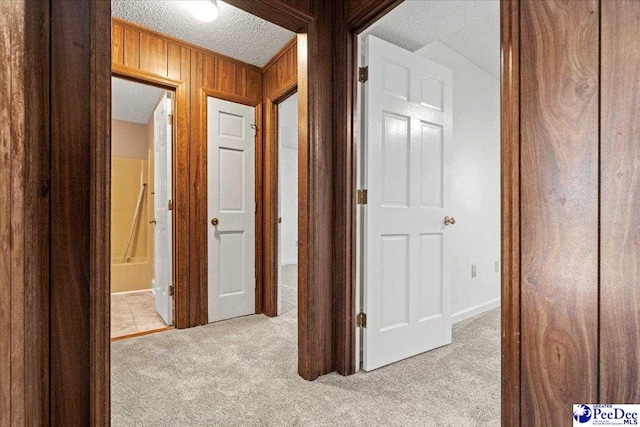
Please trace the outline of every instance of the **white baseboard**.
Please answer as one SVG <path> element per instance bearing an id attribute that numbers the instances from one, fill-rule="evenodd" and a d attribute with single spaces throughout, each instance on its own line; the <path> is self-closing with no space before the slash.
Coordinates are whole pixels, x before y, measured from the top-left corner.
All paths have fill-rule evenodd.
<path id="1" fill-rule="evenodd" d="M 500 306 L 500 298 L 496 298 L 486 302 L 457 312 L 452 315 L 452 323 L 454 324 L 459 322 L 470 318 L 480 314 L 486 311 L 496 308 Z"/>

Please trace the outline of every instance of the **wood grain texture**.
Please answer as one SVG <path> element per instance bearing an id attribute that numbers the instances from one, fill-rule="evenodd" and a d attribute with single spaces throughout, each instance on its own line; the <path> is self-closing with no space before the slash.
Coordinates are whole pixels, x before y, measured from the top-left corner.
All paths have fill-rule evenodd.
<path id="1" fill-rule="evenodd" d="M 189 291 L 191 287 L 189 272 L 190 243 L 189 232 L 189 207 L 190 203 L 189 182 L 190 167 L 189 152 L 192 126 L 190 122 L 191 108 L 191 95 L 190 91 L 191 79 L 191 51 L 187 48 L 181 47 L 180 73 L 182 78 L 182 84 L 176 87 L 175 114 L 177 126 L 174 132 L 173 150 L 174 154 L 173 171 L 175 191 L 173 195 L 174 203 L 174 252 L 173 256 L 174 268 L 174 281 L 175 291 L 174 300 L 175 328 L 184 328 L 193 326 L 189 321 L 191 308 L 189 304 Z"/>
<path id="2" fill-rule="evenodd" d="M 123 26 L 113 21 L 112 26 L 112 36 L 111 40 L 112 52 L 112 63 L 117 64 L 124 65 L 124 30 Z"/>
<path id="3" fill-rule="evenodd" d="M 262 192 L 259 197 L 262 202 L 262 257 L 261 261 L 262 269 L 262 312 L 269 317 L 277 316 L 278 286 L 278 219 L 279 215 L 278 198 L 279 185 L 278 180 L 278 153 L 277 104 L 293 93 L 297 87 L 297 75 L 298 71 L 297 54 L 297 43 L 295 39 L 288 44 L 269 61 L 263 70 L 263 81 L 264 95 L 263 100 L 264 116 L 262 124 L 263 146 L 259 168 L 259 173 L 262 177 Z"/>
<path id="4" fill-rule="evenodd" d="M 51 76 L 51 281 L 50 287 L 51 313 L 51 424 L 56 425 L 90 425 L 91 401 L 87 392 L 91 389 L 91 368 L 90 357 L 93 339 L 90 328 L 92 320 L 90 309 L 92 305 L 91 290 L 91 231 L 92 144 L 109 144 L 106 139 L 91 141 L 92 76 L 92 1 L 79 2 L 58 2 L 51 10 L 52 63 Z M 109 103 L 108 84 L 100 95 Z M 102 182 L 105 177 L 95 177 Z M 101 313 L 108 319 L 109 313 Z"/>
<path id="5" fill-rule="evenodd" d="M 89 284 L 90 308 L 89 326 L 90 334 L 89 358 L 90 402 L 90 425 L 105 427 L 110 426 L 110 312 L 111 291 L 110 270 L 110 245 L 111 145 L 111 94 L 103 95 L 104 88 L 110 88 L 111 78 L 110 20 L 111 4 L 100 0 L 91 0 L 91 44 L 90 117 L 90 129 L 89 148 L 91 165 L 90 198 L 90 259 L 89 264 L 90 280 Z M 53 391 L 64 395 L 63 389 Z M 92 143 L 100 140 L 104 143 Z"/>
<path id="6" fill-rule="evenodd" d="M 337 7 L 342 7 L 342 16 L 340 23 L 347 27 L 351 31 L 357 34 L 361 32 L 381 18 L 387 13 L 405 0 L 348 0 L 341 2 L 337 2 Z"/>
<path id="7" fill-rule="evenodd" d="M 11 176 L 15 160 L 12 155 L 11 104 L 11 87 L 12 76 L 11 57 L 13 50 L 11 42 L 13 29 L 12 24 L 13 12 L 11 3 L 4 2 L 0 4 L 0 99 L 4 100 L 0 104 L 0 148 L 0 349 L 11 349 L 11 339 L 12 323 L 19 320 L 13 319 L 11 311 L 11 299 L 12 287 L 11 266 L 12 249 L 11 244 L 11 197 L 12 183 Z M 0 351 L 0 425 L 10 425 L 12 412 L 11 351 Z"/>
<path id="8" fill-rule="evenodd" d="M 160 75 L 168 76 L 168 54 L 167 41 L 163 39 L 141 31 L 140 36 L 139 61 L 139 68 Z"/>
<path id="9" fill-rule="evenodd" d="M 505 427 L 520 427 L 521 394 L 520 347 L 520 177 L 520 25 L 519 0 L 501 1 L 501 67 L 502 71 L 501 88 L 501 264 L 501 411 L 501 424 Z"/>
<path id="10" fill-rule="evenodd" d="M 123 65 L 133 68 L 140 68 L 140 32 L 135 29 L 128 26 L 123 26 L 124 35 L 123 58 Z"/>
<path id="11" fill-rule="evenodd" d="M 601 122 L 600 249 L 600 402 L 640 403 L 640 139 L 640 82 L 638 78 L 640 71 L 640 2 L 626 0 L 602 1 L 601 70 Z"/>
<path id="12" fill-rule="evenodd" d="M 309 24 L 305 44 L 298 40 L 298 83 L 299 105 L 307 105 L 307 109 L 299 108 L 299 180 L 298 187 L 299 207 L 299 258 L 304 261 L 299 264 L 298 318 L 299 374 L 306 379 L 312 379 L 334 370 L 333 311 L 333 269 L 334 251 L 333 240 L 334 214 L 334 193 L 333 134 L 333 78 L 332 35 L 333 3 L 322 3 L 322 7 L 318 7 L 316 19 Z M 308 129 L 301 125 L 308 122 Z"/>
<path id="13" fill-rule="evenodd" d="M 49 211 L 48 207 L 49 143 L 48 111 L 49 105 L 49 1 L 15 1 L 0 3 L 0 94 L 3 98 L 0 107 L 0 323 L 0 425 L 36 425 L 49 423 L 49 381 L 48 286 L 49 253 L 48 248 Z"/>
<path id="14" fill-rule="evenodd" d="M 306 31 L 309 24 L 317 14 L 317 10 L 325 3 L 323 0 L 301 0 L 299 1 L 309 2 L 310 6 L 308 9 L 301 9 L 295 5 L 296 0 L 229 0 L 227 3 L 289 30 L 296 33 L 302 33 Z"/>
<path id="15" fill-rule="evenodd" d="M 174 241 L 175 289 L 175 326 L 180 329 L 208 323 L 207 270 L 207 249 L 206 122 L 206 104 L 202 95 L 204 89 L 223 99 L 257 106 L 262 100 L 262 74 L 259 68 L 121 20 L 113 19 L 112 26 L 125 34 L 123 63 L 118 63 L 119 56 L 114 54 L 119 48 L 112 44 L 113 69 L 117 74 L 139 81 L 167 87 L 176 91 L 176 110 L 177 126 L 174 151 L 175 203 L 174 228 L 176 232 Z M 117 43 L 119 39 L 116 34 L 111 43 Z"/>
<path id="16" fill-rule="evenodd" d="M 594 0 L 540 2 L 526 1 L 521 3 L 521 174 L 521 341 L 522 391 L 521 421 L 523 425 L 560 425 L 571 419 L 573 402 L 597 402 L 598 311 L 598 3 Z"/>

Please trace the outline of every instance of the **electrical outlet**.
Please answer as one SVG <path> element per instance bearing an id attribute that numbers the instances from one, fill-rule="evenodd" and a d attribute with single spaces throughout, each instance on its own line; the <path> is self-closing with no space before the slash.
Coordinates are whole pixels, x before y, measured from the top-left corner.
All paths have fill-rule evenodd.
<path id="1" fill-rule="evenodd" d="M 475 278 L 477 275 L 477 266 L 476 264 L 472 264 L 471 269 L 471 278 Z"/>
<path id="2" fill-rule="evenodd" d="M 500 262 L 501 261 L 497 260 L 495 262 L 495 272 L 498 273 L 500 272 Z"/>

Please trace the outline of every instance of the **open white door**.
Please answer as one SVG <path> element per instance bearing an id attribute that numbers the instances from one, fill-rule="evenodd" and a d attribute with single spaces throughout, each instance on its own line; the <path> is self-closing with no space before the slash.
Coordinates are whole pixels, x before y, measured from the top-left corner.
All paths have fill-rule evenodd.
<path id="1" fill-rule="evenodd" d="M 154 112 L 154 202 L 155 222 L 154 249 L 154 276 L 152 287 L 156 303 L 156 309 L 167 325 L 172 325 L 173 303 L 170 288 L 172 284 L 173 269 L 172 252 L 172 212 L 169 208 L 169 204 L 172 197 L 172 132 L 170 116 L 171 112 L 171 99 L 166 92 Z"/>
<path id="2" fill-rule="evenodd" d="M 208 178 L 208 214 L 210 222 L 208 232 L 208 321 L 212 322 L 255 313 L 255 132 L 252 126 L 255 121 L 255 108 L 210 97 L 207 102 L 208 156 L 207 162 Z"/>
<path id="3" fill-rule="evenodd" d="M 364 212 L 364 311 L 367 317 L 364 331 L 363 368 L 368 371 L 450 343 L 451 339 L 451 288 L 449 278 L 449 258 L 444 220 L 449 202 L 450 144 L 452 133 L 452 72 L 446 68 L 372 36 L 368 36 L 365 44 L 368 79 L 364 86 L 364 145 L 364 177 L 368 199 Z"/>

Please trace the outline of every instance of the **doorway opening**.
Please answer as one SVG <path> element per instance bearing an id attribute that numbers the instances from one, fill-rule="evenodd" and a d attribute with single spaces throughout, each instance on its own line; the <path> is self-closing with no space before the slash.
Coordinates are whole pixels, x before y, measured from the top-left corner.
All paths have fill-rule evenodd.
<path id="1" fill-rule="evenodd" d="M 357 366 L 368 373 L 415 356 L 427 368 L 449 369 L 449 376 L 462 375 L 477 379 L 478 388 L 467 386 L 457 394 L 472 403 L 474 393 L 481 393 L 494 403 L 481 416 L 498 424 L 500 416 L 500 297 L 501 293 L 500 82 L 500 5 L 499 1 L 428 2 L 404 1 L 357 36 L 359 79 L 357 86 L 357 106 L 360 135 L 357 154 L 358 223 L 356 310 L 358 322 Z M 436 384 L 438 379 L 421 379 Z M 479 424 L 477 415 L 468 414 Z"/>
<path id="2" fill-rule="evenodd" d="M 113 1 L 112 6 L 112 71 L 132 84 L 149 83 L 170 94 L 170 127 L 172 158 L 168 195 L 173 233 L 168 275 L 170 316 L 175 330 L 111 344 L 111 412 L 115 426 L 138 423 L 166 388 L 167 376 L 179 382 L 184 372 L 179 367 L 195 367 L 199 372 L 209 369 L 207 390 L 226 390 L 225 380 L 231 372 L 239 385 L 263 374 L 275 363 L 297 380 L 298 325 L 297 274 L 298 174 L 305 175 L 305 168 L 298 168 L 298 157 L 306 155 L 307 124 L 298 125 L 298 116 L 306 120 L 307 101 L 306 76 L 306 35 L 287 30 L 224 2 L 207 2 L 207 8 L 216 7 L 220 15 L 213 22 L 203 23 L 187 2 L 139 2 Z M 150 365 L 143 355 L 160 352 L 154 367 L 158 374 L 150 378 L 141 373 Z M 280 356 L 258 362 L 248 349 L 261 342 L 261 351 Z M 133 389 L 141 399 L 131 406 L 126 397 Z M 287 228 L 284 240 L 278 218 L 284 216 Z M 283 272 L 279 261 L 283 252 L 286 256 Z M 286 169 L 286 176 L 278 176 L 281 163 Z M 282 151 L 288 152 L 284 161 L 278 157 Z M 177 20 L 185 25 L 178 28 L 173 25 Z M 242 361 L 230 367 L 228 360 Z M 156 214 L 154 227 L 161 225 Z M 188 411 L 195 409 L 180 401 Z M 215 361 L 201 365 L 206 358 Z M 137 97 L 130 89 L 129 97 Z M 184 387 L 193 387 L 187 380 Z"/>
<path id="3" fill-rule="evenodd" d="M 294 93 L 277 104 L 278 165 L 278 199 L 279 203 L 278 232 L 278 315 L 282 315 L 297 309 L 298 287 L 298 146 L 298 95 Z"/>
<path id="4" fill-rule="evenodd" d="M 173 323 L 173 228 L 172 211 L 173 93 L 163 88 L 114 76 L 112 83 L 111 212 L 111 339 L 116 340 L 168 329 Z"/>

